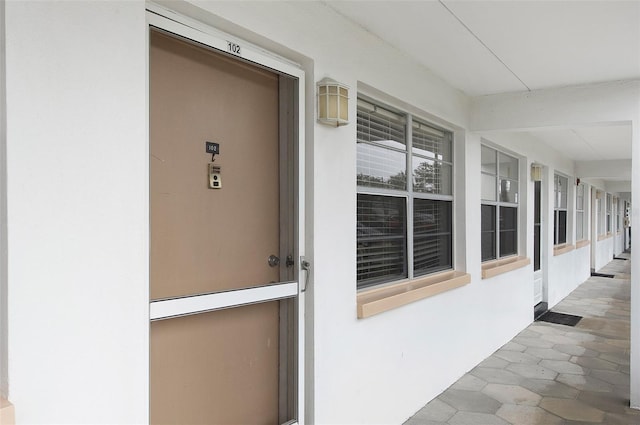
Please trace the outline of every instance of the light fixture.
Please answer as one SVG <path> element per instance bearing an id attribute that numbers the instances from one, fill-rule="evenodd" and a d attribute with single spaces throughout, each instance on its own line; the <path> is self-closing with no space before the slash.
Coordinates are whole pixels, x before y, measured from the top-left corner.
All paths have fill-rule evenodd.
<path id="1" fill-rule="evenodd" d="M 317 99 L 318 121 L 323 124 L 330 125 L 335 127 L 348 124 L 348 86 L 345 85 L 328 78 L 325 78 L 317 83 Z"/>
<path id="2" fill-rule="evenodd" d="M 531 167 L 531 177 L 532 181 L 541 181 L 542 179 L 542 166 L 537 164 L 532 164 Z"/>

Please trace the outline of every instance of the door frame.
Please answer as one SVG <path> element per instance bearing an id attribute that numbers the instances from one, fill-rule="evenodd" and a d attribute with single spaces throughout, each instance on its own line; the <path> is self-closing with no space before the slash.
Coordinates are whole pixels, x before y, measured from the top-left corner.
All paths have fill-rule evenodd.
<path id="1" fill-rule="evenodd" d="M 308 277 L 302 267 L 305 250 L 305 72 L 299 65 L 230 34 L 225 33 L 200 22 L 153 3 L 146 3 L 146 33 L 147 89 L 146 101 L 147 113 L 147 128 L 149 128 L 149 32 L 152 27 L 160 29 L 191 40 L 237 58 L 241 61 L 250 62 L 258 66 L 264 67 L 297 80 L 297 106 L 297 121 L 294 125 L 295 136 L 294 147 L 293 185 L 294 211 L 294 277 L 292 281 L 246 289 L 233 290 L 212 294 L 154 301 L 147 295 L 149 313 L 148 322 L 204 312 L 281 299 L 296 298 L 296 307 L 295 346 L 297 350 L 296 371 L 297 390 L 296 399 L 297 420 L 286 425 L 304 424 L 305 400 L 305 358 L 304 354 L 305 340 L 305 281 Z M 149 179 L 146 192 L 147 223 L 150 217 L 149 200 Z M 150 230 L 146 229 L 147 261 L 150 251 Z M 150 178 L 148 162 L 145 162 L 146 176 Z M 147 133 L 147 159 L 149 155 L 149 133 Z M 149 405 L 147 405 L 147 417 L 149 417 Z M 146 338 L 149 342 L 149 331 Z"/>
<path id="2" fill-rule="evenodd" d="M 539 235 L 540 240 L 538 249 L 540 250 L 539 254 L 540 268 L 533 271 L 534 293 L 534 307 L 541 303 L 547 303 L 547 297 L 545 279 L 546 247 L 545 243 L 546 239 L 545 201 L 545 185 L 544 187 L 545 180 L 544 175 L 541 181 L 533 181 L 533 197 L 532 201 L 533 209 L 533 229 L 534 242 L 533 240 L 534 258 L 536 249 L 535 242 L 535 212 L 536 204 L 535 200 L 536 194 L 536 184 L 540 184 L 540 198 L 538 207 L 539 209 L 540 224 Z M 540 299 L 536 299 L 536 282 L 540 280 Z"/>

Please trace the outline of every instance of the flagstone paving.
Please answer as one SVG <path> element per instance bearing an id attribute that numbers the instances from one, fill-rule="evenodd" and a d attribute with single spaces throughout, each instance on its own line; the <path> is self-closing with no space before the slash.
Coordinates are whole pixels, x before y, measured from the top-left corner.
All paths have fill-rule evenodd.
<path id="1" fill-rule="evenodd" d="M 630 254 L 620 254 L 625 260 L 614 260 L 602 269 L 600 273 L 614 274 L 616 278 L 591 277 L 552 309 L 558 312 L 583 316 L 582 320 L 574 327 L 543 322 L 534 322 L 519 334 L 416 413 L 404 425 L 433 425 L 437 424 L 458 425 L 559 425 L 582 424 L 640 425 L 640 411 L 629 408 Z"/>

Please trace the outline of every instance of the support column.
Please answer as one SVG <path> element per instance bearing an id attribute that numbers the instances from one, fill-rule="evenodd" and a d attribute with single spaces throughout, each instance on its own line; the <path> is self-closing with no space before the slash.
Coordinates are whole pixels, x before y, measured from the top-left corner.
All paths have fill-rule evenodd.
<path id="1" fill-rule="evenodd" d="M 632 408 L 640 409 L 640 261 L 636 261 L 632 246 L 631 263 L 631 312 L 630 345 L 630 404 Z M 637 166 L 632 168 L 631 225 L 632 229 L 640 230 L 640 167 Z M 632 163 L 640 165 L 640 110 L 636 109 L 634 118 L 632 121 Z"/>

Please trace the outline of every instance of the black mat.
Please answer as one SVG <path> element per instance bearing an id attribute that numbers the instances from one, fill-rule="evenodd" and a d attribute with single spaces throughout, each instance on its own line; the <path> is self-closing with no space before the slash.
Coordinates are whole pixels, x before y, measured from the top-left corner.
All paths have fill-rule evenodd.
<path id="1" fill-rule="evenodd" d="M 629 259 L 626 258 L 616 257 L 612 258 L 615 260 L 625 260 L 625 261 Z"/>
<path id="2" fill-rule="evenodd" d="M 537 319 L 537 321 L 541 321 L 558 324 L 570 326 L 575 326 L 582 318 L 582 316 L 578 316 L 550 311 L 548 311 Z"/>
<path id="3" fill-rule="evenodd" d="M 616 276 L 612 274 L 607 274 L 601 273 L 591 272 L 591 276 L 600 277 L 610 278 L 614 278 Z"/>

